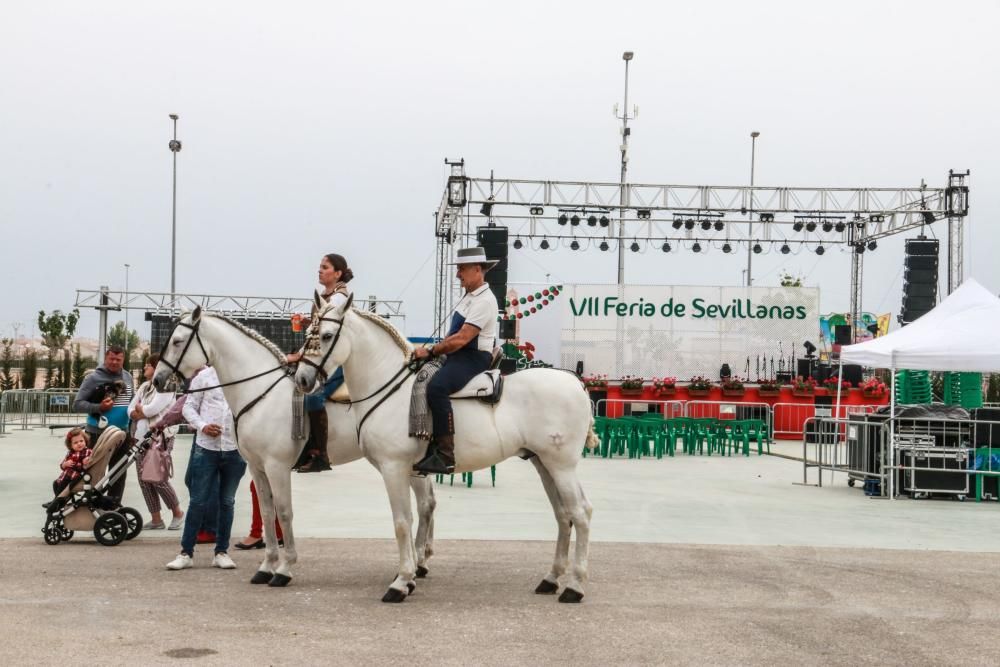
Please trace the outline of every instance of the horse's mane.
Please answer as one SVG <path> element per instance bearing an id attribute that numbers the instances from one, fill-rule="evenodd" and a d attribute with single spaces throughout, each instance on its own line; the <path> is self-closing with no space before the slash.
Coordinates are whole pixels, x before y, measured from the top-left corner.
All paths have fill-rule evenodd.
<path id="1" fill-rule="evenodd" d="M 374 324 L 388 334 L 392 340 L 400 349 L 408 359 L 412 352 L 413 348 L 409 341 L 389 322 L 376 314 L 356 308 L 352 308 L 353 312 L 362 318 Z"/>
<path id="2" fill-rule="evenodd" d="M 249 328 L 243 324 L 224 315 L 217 313 L 206 313 L 202 316 L 210 316 L 222 320 L 234 327 L 239 331 L 265 347 L 268 351 L 272 353 L 279 362 L 285 363 L 286 359 L 285 354 L 271 341 L 256 331 Z"/>

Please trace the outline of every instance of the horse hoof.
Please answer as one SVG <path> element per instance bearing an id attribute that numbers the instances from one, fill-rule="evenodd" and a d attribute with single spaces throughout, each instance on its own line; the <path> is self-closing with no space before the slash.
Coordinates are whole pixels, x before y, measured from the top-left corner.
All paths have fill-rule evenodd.
<path id="1" fill-rule="evenodd" d="M 409 596 L 410 595 L 412 595 L 416 587 L 414 582 L 407 582 L 407 587 Z"/>
<path id="2" fill-rule="evenodd" d="M 257 570 L 253 576 L 250 581 L 250 583 L 255 584 L 268 584 L 272 579 L 275 575 L 273 573 Z"/>
<path id="3" fill-rule="evenodd" d="M 551 595 L 556 593 L 558 590 L 558 584 L 543 579 L 540 584 L 536 587 L 535 592 L 537 594 Z"/>
<path id="4" fill-rule="evenodd" d="M 416 578 L 425 578 L 429 572 L 428 568 L 422 566 L 418 566 L 416 570 L 416 575 L 415 573 Z"/>
<path id="5" fill-rule="evenodd" d="M 393 588 L 389 588 L 383 597 L 381 602 L 388 603 L 400 603 L 404 601 L 407 595 L 406 593 Z"/>
<path id="6" fill-rule="evenodd" d="M 561 603 L 578 603 L 582 601 L 584 594 L 567 587 L 557 600 Z"/>
<path id="7" fill-rule="evenodd" d="M 279 573 L 275 573 L 273 577 L 268 584 L 271 587 L 286 587 L 291 580 L 291 577 Z"/>

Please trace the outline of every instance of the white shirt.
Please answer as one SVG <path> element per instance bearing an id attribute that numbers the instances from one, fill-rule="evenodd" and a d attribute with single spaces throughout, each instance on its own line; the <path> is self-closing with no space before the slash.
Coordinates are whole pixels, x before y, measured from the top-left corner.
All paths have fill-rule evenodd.
<path id="1" fill-rule="evenodd" d="M 221 389 L 215 388 L 210 390 L 189 394 L 182 410 L 184 418 L 198 430 L 197 445 L 212 451 L 232 451 L 237 449 L 234 434 L 233 416 Z M 190 391 L 221 384 L 213 367 L 206 367 L 191 382 Z M 209 424 L 217 424 L 223 429 L 220 436 L 212 437 L 204 433 L 203 428 Z"/>
<path id="2" fill-rule="evenodd" d="M 464 319 L 464 324 L 469 324 L 480 329 L 475 348 L 480 351 L 492 352 L 495 345 L 497 330 L 498 307 L 496 299 L 488 284 L 484 284 L 472 292 L 466 294 L 457 306 L 454 312 Z"/>
<path id="3" fill-rule="evenodd" d="M 174 395 L 169 392 L 162 393 L 157 391 L 152 387 L 151 383 L 147 381 L 138 388 L 128 407 L 128 411 L 130 415 L 138 404 L 142 406 L 144 417 L 136 421 L 135 436 L 141 439 L 155 424 L 159 415 L 172 405 L 175 399 Z"/>

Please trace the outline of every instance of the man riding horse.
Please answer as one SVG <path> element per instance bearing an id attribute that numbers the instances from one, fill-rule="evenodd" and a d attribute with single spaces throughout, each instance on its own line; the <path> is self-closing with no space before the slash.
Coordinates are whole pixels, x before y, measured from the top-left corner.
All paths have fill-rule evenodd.
<path id="1" fill-rule="evenodd" d="M 457 265 L 457 276 L 466 293 L 455 308 L 446 337 L 434 346 L 417 348 L 414 353 L 415 359 L 425 359 L 447 355 L 445 363 L 428 384 L 427 399 L 432 418 L 433 428 L 432 439 L 425 457 L 414 466 L 415 472 L 445 474 L 454 472 L 454 422 L 450 395 L 465 386 L 473 377 L 489 368 L 497 332 L 498 303 L 485 279 L 485 273 L 496 265 L 497 261 L 487 260 L 484 249 L 479 247 L 458 250 Z"/>

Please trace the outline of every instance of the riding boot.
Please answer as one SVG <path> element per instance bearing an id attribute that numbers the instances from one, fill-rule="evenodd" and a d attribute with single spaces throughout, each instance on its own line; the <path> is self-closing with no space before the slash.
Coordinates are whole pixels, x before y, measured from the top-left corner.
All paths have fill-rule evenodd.
<path id="1" fill-rule="evenodd" d="M 310 432 L 312 446 L 308 453 L 312 456 L 305 465 L 296 470 L 303 473 L 320 472 L 331 469 L 327 450 L 328 420 L 326 409 L 307 413 L 310 421 Z"/>
<path id="2" fill-rule="evenodd" d="M 454 436 L 450 434 L 438 436 L 435 441 L 429 446 L 427 455 L 413 467 L 414 471 L 430 474 L 448 474 L 453 473 L 455 468 L 454 447 Z"/>

